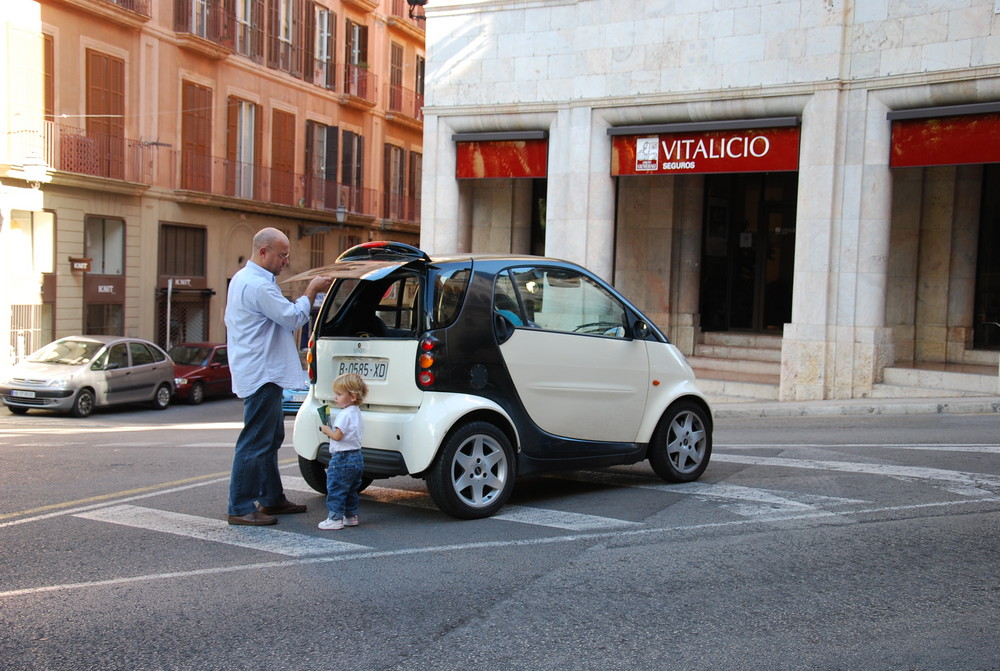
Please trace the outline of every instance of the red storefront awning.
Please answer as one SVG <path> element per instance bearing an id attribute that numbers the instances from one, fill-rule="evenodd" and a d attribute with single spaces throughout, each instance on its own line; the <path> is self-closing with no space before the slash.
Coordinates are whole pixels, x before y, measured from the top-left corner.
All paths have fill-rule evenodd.
<path id="1" fill-rule="evenodd" d="M 1000 162 L 1000 111 L 970 114 L 955 114 L 955 112 L 996 109 L 997 104 L 984 104 L 922 110 L 911 110 L 889 113 L 888 117 L 892 124 L 890 167 L 910 167 L 990 163 Z"/>
<path id="2" fill-rule="evenodd" d="M 457 134 L 452 137 L 456 142 L 456 177 L 460 179 L 493 178 L 543 178 L 547 176 L 547 131 L 529 131 L 525 132 L 464 134 Z"/>
<path id="3" fill-rule="evenodd" d="M 611 172 L 612 176 L 784 171 L 798 170 L 798 162 L 800 131 L 797 119 L 783 118 L 779 120 L 746 120 L 697 124 L 678 124 L 648 127 L 648 132 L 633 132 L 640 129 L 608 129 L 612 137 L 612 161 Z"/>

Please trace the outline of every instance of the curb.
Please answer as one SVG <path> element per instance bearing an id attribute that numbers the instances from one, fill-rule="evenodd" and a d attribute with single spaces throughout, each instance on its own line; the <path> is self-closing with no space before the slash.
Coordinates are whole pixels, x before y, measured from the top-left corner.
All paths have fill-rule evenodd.
<path id="1" fill-rule="evenodd" d="M 804 416 L 856 416 L 875 415 L 898 416 L 921 414 L 969 415 L 974 414 L 1000 414 L 1000 397 L 981 397 L 905 399 L 858 399 L 796 402 L 758 401 L 727 402 L 723 399 L 710 399 L 714 418 L 791 417 Z"/>

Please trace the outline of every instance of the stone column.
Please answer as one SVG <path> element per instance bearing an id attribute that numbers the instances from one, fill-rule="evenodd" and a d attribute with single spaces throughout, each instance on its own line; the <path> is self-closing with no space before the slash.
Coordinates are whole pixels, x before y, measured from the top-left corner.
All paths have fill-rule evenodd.
<path id="1" fill-rule="evenodd" d="M 435 115 L 429 115 L 424 117 L 425 131 L 424 138 L 429 141 L 423 148 L 422 168 L 425 176 L 424 183 L 432 185 L 433 189 L 430 193 L 424 193 L 421 204 L 420 244 L 422 249 L 431 254 L 445 254 L 468 250 L 467 246 L 463 248 L 462 241 L 470 244 L 469 221 L 461 221 L 460 213 L 464 213 L 466 217 L 472 217 L 468 205 L 463 206 L 460 198 L 458 181 L 455 176 L 456 153 L 455 144 L 451 139 L 452 132 L 445 120 Z"/>
<path id="2" fill-rule="evenodd" d="M 863 91 L 842 92 L 818 91 L 804 109 L 801 144 L 792 323 L 785 326 L 783 338 L 780 400 L 812 400 L 869 396 L 873 384 L 880 381 L 883 368 L 893 362 L 892 330 L 885 328 L 885 307 L 888 272 L 891 202 L 891 186 L 888 165 L 890 134 L 886 107 Z"/>

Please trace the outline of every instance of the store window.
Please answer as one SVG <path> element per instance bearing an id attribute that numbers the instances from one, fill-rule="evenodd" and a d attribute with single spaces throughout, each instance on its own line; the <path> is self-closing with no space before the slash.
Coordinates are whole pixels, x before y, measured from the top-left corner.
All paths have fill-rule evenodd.
<path id="1" fill-rule="evenodd" d="M 91 274 L 102 275 L 120 275 L 124 274 L 125 246 L 125 223 L 122 219 L 93 216 L 86 216 L 84 223 L 84 256 L 91 259 Z"/>

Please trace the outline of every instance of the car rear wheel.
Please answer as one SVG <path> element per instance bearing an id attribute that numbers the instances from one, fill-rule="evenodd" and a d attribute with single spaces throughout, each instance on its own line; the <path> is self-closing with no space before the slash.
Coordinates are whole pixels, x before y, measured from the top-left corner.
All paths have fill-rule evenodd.
<path id="1" fill-rule="evenodd" d="M 23 407 L 19 406 L 7 406 L 11 413 L 15 415 L 23 415 L 28 412 L 28 408 Z"/>
<path id="2" fill-rule="evenodd" d="M 92 391 L 88 389 L 81 389 L 78 393 L 71 409 L 71 415 L 75 417 L 81 418 L 89 416 L 92 412 L 94 408 L 95 402 L 94 396 Z"/>
<path id="3" fill-rule="evenodd" d="M 322 463 L 316 460 L 309 460 L 299 455 L 298 460 L 301 475 L 308 485 L 321 494 L 327 494 L 327 472 Z M 362 481 L 358 492 L 363 491 L 372 483 L 373 478 L 366 476 L 362 476 Z"/>
<path id="4" fill-rule="evenodd" d="M 308 485 L 318 492 L 325 495 L 327 492 L 327 480 L 326 469 L 322 463 L 316 460 L 312 460 L 299 456 L 298 460 L 300 472 L 303 478 Z"/>
<path id="5" fill-rule="evenodd" d="M 205 398 L 205 392 L 204 383 L 200 381 L 194 383 L 189 393 L 188 402 L 193 405 L 201 404 Z"/>
<path id="6" fill-rule="evenodd" d="M 492 516 L 503 506 L 513 490 L 515 479 L 514 453 L 506 434 L 494 425 L 486 422 L 471 422 L 455 430 L 445 442 L 427 475 L 428 490 L 436 505 L 447 514 L 460 519 L 477 519 Z"/>
<path id="7" fill-rule="evenodd" d="M 157 389 L 151 404 L 153 409 L 160 410 L 165 410 L 169 405 L 172 394 L 170 387 L 166 384 L 162 384 Z"/>
<path id="8" fill-rule="evenodd" d="M 712 444 L 711 421 L 705 410 L 697 404 L 689 401 L 681 401 L 671 406 L 664 415 L 654 433 L 648 449 L 648 458 L 653 469 L 661 478 L 668 482 L 691 482 L 697 480 L 707 467 L 710 459 Z"/>

